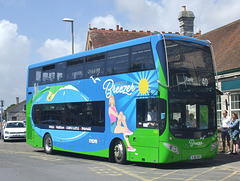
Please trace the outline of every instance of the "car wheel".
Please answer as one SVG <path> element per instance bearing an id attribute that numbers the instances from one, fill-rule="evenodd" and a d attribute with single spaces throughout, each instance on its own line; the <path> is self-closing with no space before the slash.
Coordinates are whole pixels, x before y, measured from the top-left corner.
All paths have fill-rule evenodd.
<path id="1" fill-rule="evenodd" d="M 44 140 L 44 149 L 45 153 L 50 154 L 54 153 L 53 152 L 53 146 L 52 139 L 50 134 L 46 134 L 48 135 L 45 135 Z"/>
<path id="2" fill-rule="evenodd" d="M 125 163 L 126 161 L 126 149 L 124 144 L 121 140 L 117 140 L 115 143 L 113 150 L 114 160 L 115 158 L 116 163 Z"/>

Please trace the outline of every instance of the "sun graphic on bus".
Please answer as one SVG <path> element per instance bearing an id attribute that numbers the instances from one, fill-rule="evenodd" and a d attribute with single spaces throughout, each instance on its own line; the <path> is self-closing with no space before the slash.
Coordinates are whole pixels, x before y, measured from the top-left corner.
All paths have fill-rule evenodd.
<path id="1" fill-rule="evenodd" d="M 139 72 L 133 73 L 129 76 L 131 76 L 131 80 L 138 90 L 133 93 L 134 98 L 136 96 L 147 96 L 151 91 L 151 94 L 155 94 L 155 90 L 157 90 L 158 86 L 157 79 L 157 75 L 155 71 L 146 71 L 142 72 Z"/>
<path id="2" fill-rule="evenodd" d="M 139 87 L 139 92 L 142 94 L 146 94 L 147 93 L 149 88 L 149 84 L 147 79 L 144 78 L 139 81 L 138 89 Z"/>

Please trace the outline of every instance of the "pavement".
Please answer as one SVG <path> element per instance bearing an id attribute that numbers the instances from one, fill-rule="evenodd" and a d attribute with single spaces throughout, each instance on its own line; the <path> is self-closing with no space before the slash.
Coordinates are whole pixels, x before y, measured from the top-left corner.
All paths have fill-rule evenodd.
<path id="1" fill-rule="evenodd" d="M 236 171 L 240 172 L 240 155 L 236 154 L 238 155 L 223 153 L 219 152 L 215 159 L 210 160 L 211 163 L 216 166 L 221 166 L 227 169 L 235 170 Z"/>

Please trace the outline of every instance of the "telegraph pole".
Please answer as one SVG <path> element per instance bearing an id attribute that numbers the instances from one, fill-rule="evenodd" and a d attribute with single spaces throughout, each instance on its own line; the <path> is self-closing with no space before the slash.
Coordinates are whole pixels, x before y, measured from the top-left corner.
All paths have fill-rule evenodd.
<path id="1" fill-rule="evenodd" d="M 4 101 L 2 100 L 0 100 L 1 114 L 1 138 L 2 140 L 3 130 L 3 125 L 2 127 L 3 123 L 3 113 Z"/>

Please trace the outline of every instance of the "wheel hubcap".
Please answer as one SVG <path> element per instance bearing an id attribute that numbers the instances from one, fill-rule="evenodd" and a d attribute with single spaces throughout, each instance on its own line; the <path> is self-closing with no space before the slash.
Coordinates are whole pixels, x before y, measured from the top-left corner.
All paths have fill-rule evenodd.
<path id="1" fill-rule="evenodd" d="M 123 154 L 123 148 L 122 144 L 117 144 L 114 149 L 114 154 L 116 158 L 121 158 Z"/>
<path id="2" fill-rule="evenodd" d="M 47 151 L 50 151 L 52 146 L 51 139 L 49 138 L 47 138 L 45 146 Z"/>

